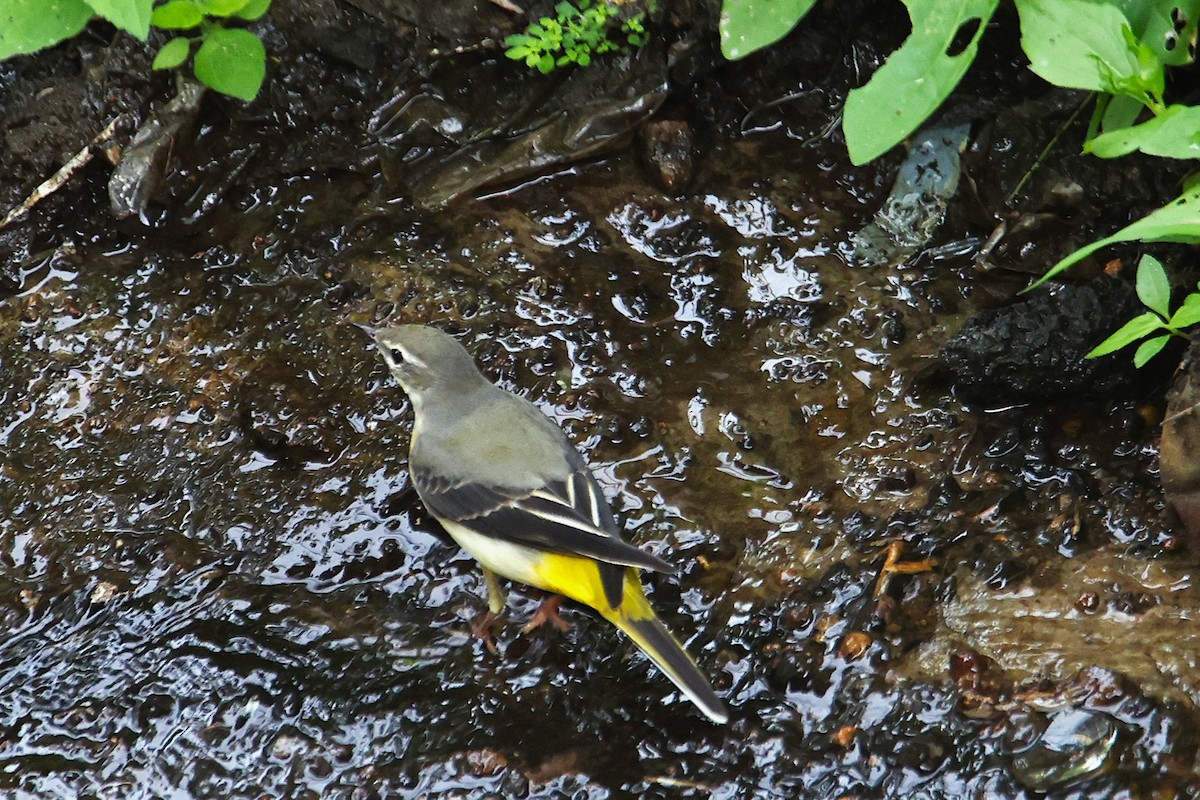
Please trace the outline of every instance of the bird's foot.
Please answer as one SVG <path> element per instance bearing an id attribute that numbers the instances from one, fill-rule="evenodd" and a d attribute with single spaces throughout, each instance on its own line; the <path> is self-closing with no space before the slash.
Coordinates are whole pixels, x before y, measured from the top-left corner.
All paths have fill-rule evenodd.
<path id="1" fill-rule="evenodd" d="M 528 633 L 548 622 L 563 632 L 569 631 L 570 623 L 559 615 L 559 609 L 566 597 L 556 594 L 542 601 L 534 615 L 521 629 L 521 633 Z"/>
<path id="2" fill-rule="evenodd" d="M 470 624 L 470 633 L 481 641 L 490 653 L 494 655 L 498 655 L 498 649 L 494 640 L 491 629 L 494 622 L 499 616 L 490 610 L 480 615 Z"/>

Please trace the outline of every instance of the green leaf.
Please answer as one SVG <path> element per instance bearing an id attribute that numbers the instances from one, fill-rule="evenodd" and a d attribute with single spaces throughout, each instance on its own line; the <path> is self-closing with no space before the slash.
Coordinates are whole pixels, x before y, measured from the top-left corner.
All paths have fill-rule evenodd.
<path id="1" fill-rule="evenodd" d="M 1170 315 L 1170 286 L 1167 274 L 1161 263 L 1151 255 L 1144 255 L 1139 263 L 1136 275 L 1136 287 L 1137 295 L 1144 305 L 1165 319 Z"/>
<path id="2" fill-rule="evenodd" d="M 1086 354 L 1085 358 L 1094 358 L 1109 354 L 1124 347 L 1154 331 L 1163 328 L 1162 320 L 1155 314 L 1151 312 L 1146 312 L 1133 318 L 1106 339 L 1102 343 Z"/>
<path id="3" fill-rule="evenodd" d="M 227 18 L 236 14 L 249 4 L 252 0 L 196 0 L 197 4 L 206 15 L 223 18 Z"/>
<path id="4" fill-rule="evenodd" d="M 196 76 L 200 81 L 217 91 L 247 101 L 254 99 L 265 77 L 265 50 L 262 43 L 253 33 L 240 29 L 215 28 L 207 33 L 194 58 L 194 68 Z"/>
<path id="5" fill-rule="evenodd" d="M 543 54 L 538 60 L 536 64 L 537 69 L 544 74 L 551 72 L 555 66 L 555 60 L 553 56 L 549 54 Z"/>
<path id="6" fill-rule="evenodd" d="M 1130 25 L 1121 10 L 1112 5 L 1081 0 L 1016 0 L 1022 34 L 1021 45 L 1031 62 L 1030 69 L 1050 83 L 1067 88 L 1111 92 L 1113 78 L 1133 77 L 1139 73 L 1137 53 L 1130 50 L 1123 32 Z"/>
<path id="7" fill-rule="evenodd" d="M 719 23 L 719 30 L 722 53 L 727 60 L 737 60 L 773 43 L 787 35 L 815 4 L 816 0 L 723 0 Z"/>
<path id="8" fill-rule="evenodd" d="M 1119 5 L 1139 39 L 1154 50 L 1159 60 L 1170 66 L 1180 66 L 1191 62 L 1188 45 L 1195 35 L 1200 14 L 1200 0 L 1119 0 Z M 1176 19 L 1183 21 L 1183 27 L 1176 29 Z"/>
<path id="9" fill-rule="evenodd" d="M 0 8 L 0 19 L 4 20 L 0 27 L 0 60 L 16 55 L 29 54 L 53 45 L 77 34 L 84 28 L 93 15 L 91 7 L 81 0 L 7 0 Z"/>
<path id="10" fill-rule="evenodd" d="M 519 60 L 524 58 L 532 51 L 529 47 L 522 45 L 511 47 L 505 51 L 505 55 L 509 58 L 515 60 Z"/>
<path id="11" fill-rule="evenodd" d="M 913 32 L 900 48 L 891 54 L 866 85 L 849 93 L 844 108 L 843 128 L 851 160 L 855 165 L 861 165 L 886 152 L 917 128 L 942 102 L 956 86 L 976 55 L 979 41 L 1000 0 L 958 0 L 950 4 L 944 0 L 905 0 L 912 20 Z M 970 42 L 954 55 L 948 55 L 959 33 L 974 22 L 977 26 Z"/>
<path id="12" fill-rule="evenodd" d="M 1171 334 L 1166 334 L 1148 340 L 1140 344 L 1135 353 L 1133 360 L 1135 367 L 1141 368 L 1143 366 L 1163 349 L 1171 338 Z"/>
<path id="13" fill-rule="evenodd" d="M 153 3 L 153 0 L 86 0 L 89 6 L 98 14 L 107 19 L 117 27 L 144 41 L 148 36 Z"/>
<path id="14" fill-rule="evenodd" d="M 241 9 L 234 14 L 236 18 L 247 21 L 256 21 L 266 14 L 269 9 L 271 4 L 271 0 L 250 0 Z"/>
<path id="15" fill-rule="evenodd" d="M 1165 72 L 1164 65 L 1152 48 L 1137 39 L 1130 27 L 1126 25 L 1122 30 L 1122 35 L 1126 42 L 1129 51 L 1136 63 L 1136 71 L 1132 76 L 1115 73 L 1105 65 L 1102 70 L 1106 76 L 1106 91 L 1113 94 L 1124 94 L 1135 98 L 1153 108 L 1160 106 L 1165 83 Z"/>
<path id="16" fill-rule="evenodd" d="M 203 15 L 191 0 L 173 0 L 154 9 L 151 18 L 151 23 L 157 27 L 170 30 L 177 30 L 193 28 L 199 25 L 203 19 Z"/>
<path id="17" fill-rule="evenodd" d="M 1200 294 L 1192 293 L 1185 298 L 1183 305 L 1169 319 L 1168 326 L 1173 330 L 1181 330 L 1200 322 Z"/>
<path id="18" fill-rule="evenodd" d="M 1096 137 L 1085 144 L 1085 150 L 1103 158 L 1113 158 L 1138 150 L 1150 155 L 1173 158 L 1200 158 L 1200 106 L 1187 106 L 1175 104 L 1170 106 L 1161 114 L 1139 125 L 1111 131 Z"/>
<path id="19" fill-rule="evenodd" d="M 152 69 L 157 70 L 170 69 L 180 66 L 187 58 L 190 51 L 191 40 L 186 37 L 178 37 L 166 43 L 157 53 L 152 64 Z"/>
<path id="20" fill-rule="evenodd" d="M 1099 249 L 1114 243 L 1137 240 L 1149 242 L 1172 242 L 1190 244 L 1200 243 L 1200 184 L 1190 187 L 1179 197 L 1110 236 L 1083 247 L 1059 261 L 1039 279 L 1024 291 L 1033 289 Z"/>

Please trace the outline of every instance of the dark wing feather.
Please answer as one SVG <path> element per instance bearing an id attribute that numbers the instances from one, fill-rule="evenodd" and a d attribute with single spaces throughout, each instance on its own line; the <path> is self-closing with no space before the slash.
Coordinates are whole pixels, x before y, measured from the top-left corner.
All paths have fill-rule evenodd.
<path id="1" fill-rule="evenodd" d="M 466 526 L 483 535 L 544 551 L 591 558 L 600 562 L 601 578 L 609 604 L 615 608 L 621 603 L 625 568 L 636 567 L 663 572 L 674 572 L 671 565 L 621 540 L 611 510 L 590 472 L 582 466 L 563 481 L 550 482 L 534 491 L 449 480 L 412 466 L 413 481 L 425 505 L 437 516 Z"/>
<path id="2" fill-rule="evenodd" d="M 424 470 L 412 467 L 413 483 L 426 506 L 439 516 L 458 521 L 490 513 L 521 497 L 525 491 L 506 492 L 503 488 L 468 482 L 453 482 L 441 476 L 435 476 Z"/>

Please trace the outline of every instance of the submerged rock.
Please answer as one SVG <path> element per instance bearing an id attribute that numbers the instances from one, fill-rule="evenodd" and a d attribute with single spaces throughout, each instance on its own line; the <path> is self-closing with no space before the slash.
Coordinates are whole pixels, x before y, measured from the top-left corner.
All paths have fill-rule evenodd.
<path id="1" fill-rule="evenodd" d="M 639 131 L 639 152 L 642 163 L 646 170 L 665 191 L 673 193 L 685 191 L 691 183 L 695 173 L 694 148 L 694 136 L 686 120 L 654 120 L 644 124 Z"/>
<path id="2" fill-rule="evenodd" d="M 898 265 L 930 241 L 945 217 L 949 203 L 957 191 L 961 174 L 960 154 L 968 141 L 970 125 L 966 123 L 936 126 L 921 131 L 912 140 L 906 160 L 901 164 L 889 197 L 870 223 L 852 238 L 854 262 L 864 266 Z"/>
<path id="3" fill-rule="evenodd" d="M 522 181 L 568 165 L 616 151 L 628 145 L 639 125 L 658 110 L 669 94 L 666 57 L 647 48 L 630 55 L 615 57 L 570 74 L 546 97 L 540 89 L 540 81 L 526 79 L 525 90 L 514 97 L 480 97 L 477 101 L 504 119 L 498 129 L 521 129 L 508 138 L 493 135 L 498 126 L 490 125 L 488 131 L 472 130 L 469 138 L 472 143 L 413 166 L 411 185 L 415 203 L 423 209 L 441 209 L 460 198 L 487 188 L 508 188 Z"/>
<path id="4" fill-rule="evenodd" d="M 1030 748 L 1016 755 L 1013 760 L 1014 773 L 1018 780 L 1030 788 L 1040 791 L 1081 782 L 1103 770 L 1117 740 L 1117 728 L 1111 718 L 1080 709 L 1070 709 L 1055 715 L 1047 728 Z"/>

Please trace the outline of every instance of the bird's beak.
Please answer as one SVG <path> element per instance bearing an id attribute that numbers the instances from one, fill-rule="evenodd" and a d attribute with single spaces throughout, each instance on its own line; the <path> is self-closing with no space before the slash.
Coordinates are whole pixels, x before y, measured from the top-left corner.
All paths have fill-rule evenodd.
<path id="1" fill-rule="evenodd" d="M 350 325 L 357 328 L 365 333 L 373 339 L 374 339 L 376 329 L 372 326 L 356 322 L 349 322 Z"/>

